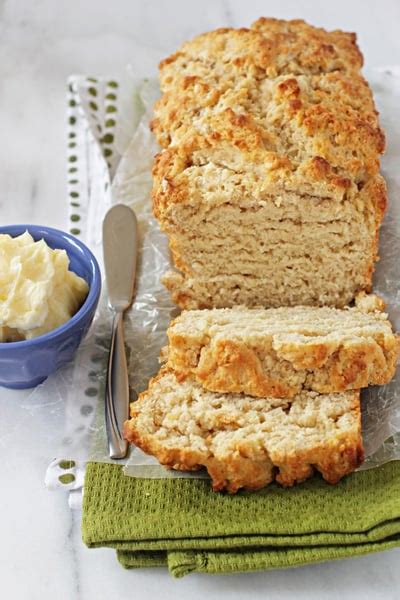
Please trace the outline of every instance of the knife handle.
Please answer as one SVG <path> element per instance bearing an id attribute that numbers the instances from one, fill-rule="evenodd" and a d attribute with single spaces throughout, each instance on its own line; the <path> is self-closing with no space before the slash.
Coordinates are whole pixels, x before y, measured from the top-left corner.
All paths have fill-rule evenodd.
<path id="1" fill-rule="evenodd" d="M 115 312 L 113 322 L 107 373 L 106 385 L 105 406 L 106 426 L 107 430 L 110 458 L 115 459 L 124 458 L 128 450 L 128 442 L 122 438 L 121 431 L 123 422 L 129 418 L 129 387 L 127 361 L 124 338 L 123 311 Z"/>

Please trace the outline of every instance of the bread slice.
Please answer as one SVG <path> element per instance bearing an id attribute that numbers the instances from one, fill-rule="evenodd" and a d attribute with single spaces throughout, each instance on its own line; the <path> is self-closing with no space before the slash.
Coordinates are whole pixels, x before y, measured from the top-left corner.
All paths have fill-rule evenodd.
<path id="1" fill-rule="evenodd" d="M 306 307 L 292 307 L 273 309 L 249 309 L 239 307 L 230 309 L 197 310 L 184 312 L 169 325 L 168 367 L 176 372 L 179 379 L 194 378 L 206 389 L 220 393 L 240 392 L 259 397 L 269 396 L 291 398 L 303 389 L 326 393 L 343 391 L 388 383 L 394 375 L 399 351 L 399 340 L 393 332 L 387 315 L 378 311 L 366 313 L 357 308 L 345 309 Z M 359 301 L 368 305 L 368 296 Z"/>
<path id="2" fill-rule="evenodd" d="M 192 471 L 205 467 L 211 477 L 214 490 L 235 493 L 241 488 L 256 490 L 276 480 L 284 486 L 291 486 L 310 477 L 316 468 L 329 483 L 335 483 L 359 466 L 363 459 L 360 419 L 359 391 L 323 395 L 313 392 L 302 392 L 290 400 L 270 398 L 257 398 L 236 394 L 218 394 L 204 390 L 198 383 L 188 380 L 180 383 L 173 372 L 164 369 L 150 384 L 149 389 L 131 404 L 131 419 L 125 422 L 124 435 L 127 440 L 158 459 L 161 464 L 173 469 Z"/>
<path id="3" fill-rule="evenodd" d="M 379 228 L 386 205 L 386 185 L 379 173 L 379 158 L 384 149 L 384 136 L 380 128 L 371 92 L 360 72 L 362 59 L 353 34 L 338 31 L 328 32 L 299 21 L 260 20 L 250 29 L 221 29 L 204 34 L 186 43 L 160 65 L 160 80 L 163 96 L 156 105 L 152 128 L 163 149 L 154 164 L 153 208 L 161 227 L 168 235 L 176 271 L 167 272 L 164 282 L 178 305 L 185 309 L 223 307 L 239 305 L 270 307 L 304 305 L 346 306 L 362 290 L 370 291 L 377 250 Z"/>

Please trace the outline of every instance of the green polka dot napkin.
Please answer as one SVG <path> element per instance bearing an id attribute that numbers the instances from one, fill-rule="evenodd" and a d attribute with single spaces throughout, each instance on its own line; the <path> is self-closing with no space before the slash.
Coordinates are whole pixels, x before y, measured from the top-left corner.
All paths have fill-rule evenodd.
<path id="1" fill-rule="evenodd" d="M 317 477 L 291 489 L 284 489 L 276 485 L 272 485 L 258 492 L 240 492 L 234 496 L 211 492 L 209 481 L 192 479 L 140 479 L 124 476 L 120 466 L 95 463 L 88 463 L 84 487 L 82 531 L 84 542 L 90 547 L 108 547 L 116 549 L 118 559 L 125 568 L 166 566 L 174 577 L 181 577 L 191 572 L 230 573 L 292 567 L 328 560 L 352 557 L 400 546 L 400 460 L 372 470 L 356 473 L 346 478 L 336 486 L 330 486 Z"/>
<path id="2" fill-rule="evenodd" d="M 89 220 L 96 221 L 95 225 L 98 227 L 106 207 L 112 203 L 109 194 L 110 183 L 120 157 L 114 143 L 116 126 L 117 96 L 119 85 L 117 81 L 83 76 L 71 76 L 68 82 L 67 97 L 67 134 L 68 138 L 67 157 L 67 189 L 69 204 L 69 232 L 87 242 L 91 241 L 89 235 L 95 227 Z M 101 199 L 102 209 L 101 214 L 90 214 L 92 203 Z"/>

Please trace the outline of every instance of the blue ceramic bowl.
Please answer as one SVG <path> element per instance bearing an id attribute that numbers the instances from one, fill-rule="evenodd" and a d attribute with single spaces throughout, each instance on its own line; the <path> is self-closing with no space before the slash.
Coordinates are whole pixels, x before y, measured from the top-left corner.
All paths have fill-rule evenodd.
<path id="1" fill-rule="evenodd" d="M 0 227 L 0 234 L 8 234 L 15 237 L 28 231 L 35 240 L 44 239 L 49 246 L 54 249 L 64 249 L 70 258 L 70 269 L 86 280 L 89 286 L 88 296 L 79 311 L 67 322 L 48 333 L 29 340 L 7 343 L 0 343 L 0 386 L 17 389 L 34 387 L 43 381 L 52 373 L 62 365 L 72 360 L 83 337 L 86 333 L 93 319 L 101 291 L 101 276 L 99 266 L 92 252 L 81 242 L 72 235 L 52 228 L 32 225 L 13 225 Z"/>

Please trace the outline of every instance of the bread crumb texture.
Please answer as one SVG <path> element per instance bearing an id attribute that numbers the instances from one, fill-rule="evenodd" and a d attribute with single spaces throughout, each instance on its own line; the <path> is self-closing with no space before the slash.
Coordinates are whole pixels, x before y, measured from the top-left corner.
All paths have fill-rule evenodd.
<path id="1" fill-rule="evenodd" d="M 316 392 L 303 391 L 290 400 L 267 397 L 257 398 L 241 394 L 220 394 L 207 391 L 194 381 L 178 381 L 175 374 L 164 368 L 137 401 L 131 404 L 131 419 L 125 423 L 124 432 L 126 439 L 158 459 L 160 463 L 172 469 L 192 471 L 205 467 L 211 477 L 214 490 L 235 493 L 241 488 L 256 490 L 265 486 L 275 480 L 284 486 L 290 486 L 308 479 L 316 469 L 328 483 L 335 483 L 359 466 L 363 458 L 361 434 L 359 392 L 347 392 L 321 395 Z"/>
<path id="2" fill-rule="evenodd" d="M 168 333 L 169 342 L 167 363 L 180 379 L 193 378 L 205 388 L 217 392 L 241 392 L 254 396 L 293 397 L 302 390 L 312 390 L 322 393 L 337 392 L 388 383 L 394 375 L 399 351 L 399 338 L 393 333 L 391 325 L 386 314 L 378 311 L 364 313 L 358 308 L 344 309 L 308 307 L 290 307 L 274 309 L 250 309 L 239 308 L 185 311 L 169 325 Z M 361 303 L 368 308 L 379 300 L 368 300 L 366 296 Z"/>

